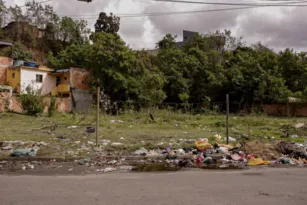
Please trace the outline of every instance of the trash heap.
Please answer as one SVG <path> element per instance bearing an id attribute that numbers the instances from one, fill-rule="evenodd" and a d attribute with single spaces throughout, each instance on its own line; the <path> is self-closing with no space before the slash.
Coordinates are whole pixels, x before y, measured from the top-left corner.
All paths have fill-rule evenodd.
<path id="1" fill-rule="evenodd" d="M 307 165 L 307 145 L 299 144 L 295 142 L 285 141 L 277 141 L 276 144 L 266 144 L 260 141 L 241 142 L 234 145 L 237 141 L 233 138 L 231 146 L 221 142 L 222 138 L 220 135 L 215 135 L 215 143 L 209 143 L 208 138 L 202 138 L 194 142 L 194 148 L 171 149 L 171 147 L 167 147 L 163 150 L 160 149 L 156 150 L 148 150 L 144 148 L 139 149 L 134 152 L 135 155 L 158 159 L 164 158 L 165 162 L 169 164 L 174 164 L 183 167 L 195 167 L 208 168 L 212 167 L 219 168 L 242 168 L 246 166 L 271 165 L 272 166 L 281 164 L 285 164 L 301 166 Z"/>

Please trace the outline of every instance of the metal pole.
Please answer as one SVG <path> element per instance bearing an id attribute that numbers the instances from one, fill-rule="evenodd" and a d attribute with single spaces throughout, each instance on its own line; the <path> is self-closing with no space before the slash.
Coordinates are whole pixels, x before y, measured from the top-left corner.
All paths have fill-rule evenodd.
<path id="1" fill-rule="evenodd" d="M 100 103 L 100 88 L 98 85 L 97 90 L 97 104 L 96 119 L 96 146 L 98 146 L 98 142 L 99 130 L 99 119 Z"/>
<path id="2" fill-rule="evenodd" d="M 229 94 L 226 94 L 226 139 L 228 145 L 229 143 Z"/>

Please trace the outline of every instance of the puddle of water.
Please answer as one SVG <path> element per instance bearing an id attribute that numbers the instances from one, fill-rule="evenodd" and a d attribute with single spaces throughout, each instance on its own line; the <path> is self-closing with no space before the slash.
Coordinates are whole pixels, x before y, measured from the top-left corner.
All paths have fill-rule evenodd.
<path id="1" fill-rule="evenodd" d="M 132 171 L 137 172 L 170 172 L 179 171 L 181 168 L 177 166 L 173 165 L 166 164 L 160 163 L 154 163 L 150 164 L 138 164 L 133 166 Z"/>

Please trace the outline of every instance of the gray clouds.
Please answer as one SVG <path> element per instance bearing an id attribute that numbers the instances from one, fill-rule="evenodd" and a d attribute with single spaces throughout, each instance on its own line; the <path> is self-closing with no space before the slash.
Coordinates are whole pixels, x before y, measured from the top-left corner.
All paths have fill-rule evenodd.
<path id="1" fill-rule="evenodd" d="M 260 41 L 264 44 L 277 50 L 283 49 L 289 47 L 299 50 L 303 50 L 307 45 L 307 29 L 305 21 L 307 15 L 304 8 L 271 8 L 263 8 L 217 12 L 163 16 L 148 17 L 128 18 L 122 18 L 120 33 L 125 41 L 133 47 L 137 49 L 144 48 L 151 48 L 155 47 L 155 43 L 167 33 L 177 34 L 180 41 L 182 37 L 182 30 L 190 30 L 202 33 L 206 33 L 214 31 L 218 29 L 231 29 L 234 34 L 238 37 L 243 36 L 247 43 L 254 43 Z M 58 14 L 63 15 L 71 16 L 75 18 L 80 18 L 80 15 L 88 20 L 92 28 L 100 11 L 108 12 L 112 12 L 116 14 L 162 12 L 167 11 L 177 11 L 198 10 L 224 8 L 219 6 L 184 4 L 157 2 L 153 2 L 149 0 L 95 0 L 91 3 L 79 2 L 76 0 L 53 0 L 52 4 Z M 26 0 L 10 0 L 6 3 L 12 5 L 16 3 L 22 6 Z M 234 2 L 243 2 L 243 0 L 237 0 Z M 224 0 L 219 1 L 228 2 Z"/>

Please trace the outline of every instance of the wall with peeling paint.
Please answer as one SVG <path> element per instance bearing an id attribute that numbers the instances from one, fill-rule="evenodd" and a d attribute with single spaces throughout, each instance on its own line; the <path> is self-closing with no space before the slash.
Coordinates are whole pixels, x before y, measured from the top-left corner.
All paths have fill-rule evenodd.
<path id="1" fill-rule="evenodd" d="M 11 66 L 13 62 L 14 61 L 10 58 L 6 57 L 0 57 L 0 85 L 5 85 L 7 82 L 7 68 Z"/>

